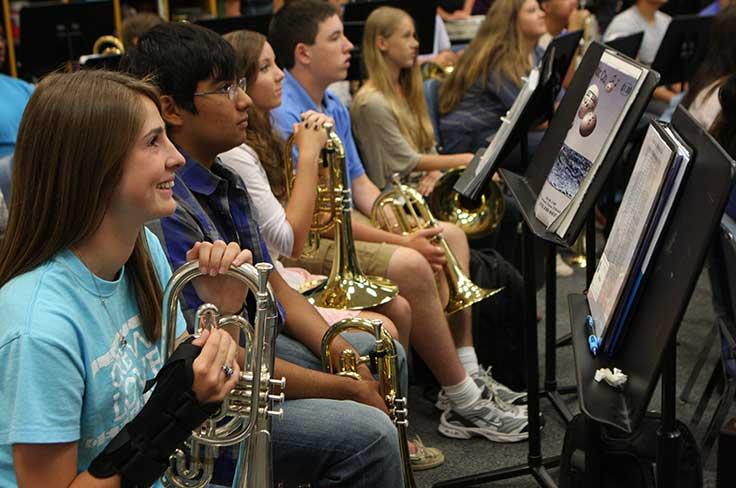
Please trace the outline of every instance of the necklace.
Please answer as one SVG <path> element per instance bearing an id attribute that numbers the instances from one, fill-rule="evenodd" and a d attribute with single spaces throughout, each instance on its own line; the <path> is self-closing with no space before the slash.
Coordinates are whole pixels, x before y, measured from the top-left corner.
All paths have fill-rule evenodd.
<path id="1" fill-rule="evenodd" d="M 109 310 L 106 303 L 106 299 L 104 299 L 97 283 L 97 278 L 93 272 L 87 267 L 91 277 L 99 300 L 110 322 L 114 326 L 115 322 L 112 315 Z M 128 345 L 127 340 L 121 331 L 117 331 L 117 338 L 119 349 L 122 350 Z"/>

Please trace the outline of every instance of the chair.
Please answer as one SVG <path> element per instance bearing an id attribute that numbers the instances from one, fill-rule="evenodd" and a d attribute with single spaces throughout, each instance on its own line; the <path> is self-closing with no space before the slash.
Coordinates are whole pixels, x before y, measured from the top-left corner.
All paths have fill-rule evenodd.
<path id="1" fill-rule="evenodd" d="M 702 458 L 705 464 L 736 395 L 736 320 L 736 311 L 733 306 L 736 302 L 736 221 L 724 214 L 721 223 L 721 229 L 713 249 L 713 272 L 717 274 L 714 283 L 722 290 L 723 312 L 717 320 L 721 349 L 720 359 L 715 366 L 701 398 L 690 421 L 690 425 L 693 430 L 701 421 L 713 393 L 717 388 L 722 391 L 715 410 L 708 426 L 701 440 Z"/>
<path id="2" fill-rule="evenodd" d="M 440 126 L 439 93 L 440 81 L 436 79 L 428 79 L 424 81 L 424 94 L 428 109 L 429 116 L 434 130 L 436 145 L 438 152 L 442 153 L 443 144 L 441 139 Z"/>

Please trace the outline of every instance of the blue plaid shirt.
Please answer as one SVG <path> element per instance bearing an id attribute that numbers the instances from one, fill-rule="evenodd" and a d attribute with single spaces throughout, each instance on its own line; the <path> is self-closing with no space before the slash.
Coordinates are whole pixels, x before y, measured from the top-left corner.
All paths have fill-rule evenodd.
<path id="1" fill-rule="evenodd" d="M 263 262 L 272 263 L 272 259 L 260 234 L 256 221 L 251 218 L 251 202 L 245 185 L 239 175 L 220 163 L 219 157 L 209 169 L 193 159 L 179 147 L 178 149 L 185 158 L 185 165 L 176 172 L 173 192 L 177 207 L 174 214 L 151 223 L 148 227 L 159 237 L 173 270 L 186 263 L 186 253 L 198 241 L 213 242 L 220 239 L 226 242 L 237 242 L 242 249 L 248 249 L 253 253 L 253 263 Z M 184 298 L 182 306 L 186 317 L 190 320 L 194 312 L 202 303 L 192 286 L 186 286 L 183 292 Z M 281 317 L 280 325 L 283 326 L 285 315 L 283 308 L 278 304 Z"/>

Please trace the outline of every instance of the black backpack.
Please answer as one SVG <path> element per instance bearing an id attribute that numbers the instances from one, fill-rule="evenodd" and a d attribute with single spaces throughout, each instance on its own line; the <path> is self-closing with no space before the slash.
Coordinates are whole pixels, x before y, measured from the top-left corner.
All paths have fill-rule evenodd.
<path id="1" fill-rule="evenodd" d="M 629 436 L 619 430 L 600 425 L 580 414 L 576 415 L 567 427 L 560 464 L 560 477 L 559 488 L 657 488 L 655 474 L 656 470 L 657 432 L 660 425 L 661 417 L 659 413 L 646 413 L 637 432 Z M 679 421 L 675 422 L 681 436 L 680 457 L 677 467 L 671 467 L 679 470 L 679 488 L 702 488 L 703 482 L 701 457 L 694 438 L 687 426 Z M 593 456 L 589 461 L 595 473 L 585 473 L 587 456 Z"/>
<path id="2" fill-rule="evenodd" d="M 473 306 L 472 312 L 474 345 L 480 364 L 493 367 L 492 373 L 494 378 L 514 390 L 526 390 L 526 364 L 523 340 L 524 286 L 523 278 L 518 270 L 495 250 L 486 248 L 481 250 L 471 248 L 470 259 L 471 280 L 483 288 L 505 287 L 501 292 Z"/>

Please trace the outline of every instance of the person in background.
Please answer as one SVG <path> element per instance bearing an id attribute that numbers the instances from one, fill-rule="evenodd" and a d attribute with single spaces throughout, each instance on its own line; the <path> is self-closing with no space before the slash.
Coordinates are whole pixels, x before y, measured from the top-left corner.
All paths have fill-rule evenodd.
<path id="1" fill-rule="evenodd" d="M 404 179 L 412 172 L 419 171 L 425 173 L 418 185 L 419 191 L 425 196 L 429 194 L 442 174 L 441 170 L 467 165 L 473 157 L 473 153 L 455 154 L 436 154 L 434 133 L 424 96 L 421 76 L 417 59 L 418 45 L 413 19 L 403 10 L 387 7 L 382 7 L 373 11 L 366 21 L 362 50 L 367 76 L 367 80 L 356 95 L 351 110 L 353 131 L 362 154 L 368 176 L 380 190 L 390 184 L 393 173 L 399 173 Z"/>
<path id="2" fill-rule="evenodd" d="M 131 15 L 125 18 L 122 24 L 120 34 L 121 39 L 126 51 L 137 44 L 139 39 L 147 32 L 154 27 L 165 21 L 157 14 L 145 12 Z"/>
<path id="3" fill-rule="evenodd" d="M 695 73 L 682 103 L 705 129 L 709 129 L 716 117 L 722 111 L 719 99 L 719 90 L 731 74 L 736 73 L 736 46 L 733 39 L 736 28 L 736 6 L 729 6 L 715 16 L 711 26 L 707 54 Z"/>
<path id="4" fill-rule="evenodd" d="M 26 105 L 34 90 L 34 86 L 22 80 L 8 76 L 4 74 L 0 74 L 0 92 L 2 96 L 0 100 L 0 157 L 6 156 L 13 153 L 20 123 Z M 4 66 L 6 49 L 6 39 L 4 34 L 4 30 L 0 26 L 0 52 L 2 56 L 0 60 L 0 65 Z"/>
<path id="5" fill-rule="evenodd" d="M 440 103 L 440 131 L 445 151 L 449 153 L 473 152 L 487 145 L 489 137 L 497 131 L 501 123 L 500 119 L 511 107 L 522 85 L 522 79 L 541 58 L 544 52 L 537 43 L 546 30 L 545 15 L 536 0 L 495 0 L 477 34 L 461 57 L 455 69 L 441 86 L 439 93 Z M 535 147 L 535 142 L 530 140 L 531 148 Z"/>
<path id="6" fill-rule="evenodd" d="M 732 158 L 736 158 L 736 74 L 731 74 L 723 83 L 719 91 L 719 102 L 722 109 L 713 124 L 710 130 L 711 133 L 723 148 Z M 726 206 L 725 213 L 733 219 L 736 219 L 736 187 L 734 187 L 731 192 Z"/>
<path id="7" fill-rule="evenodd" d="M 646 65 L 651 65 L 655 58 L 665 34 L 671 21 L 671 17 L 665 13 L 661 12 L 660 8 L 667 3 L 667 0 L 637 0 L 636 3 L 613 18 L 603 35 L 603 41 L 607 42 L 615 39 L 643 31 L 644 35 L 638 56 L 639 60 Z M 647 111 L 655 115 L 661 115 L 674 96 L 678 94 L 681 90 L 679 86 L 659 86 L 653 94 L 653 102 L 659 102 L 651 104 Z"/>
<path id="8" fill-rule="evenodd" d="M 437 12 L 443 20 L 454 20 L 467 19 L 473 12 L 475 0 L 440 0 L 438 3 Z"/>
<path id="9" fill-rule="evenodd" d="M 540 46 L 546 49 L 552 39 L 565 32 L 582 30 L 585 24 L 586 19 L 591 15 L 588 10 L 578 8 L 578 0 L 540 0 L 541 9 L 545 12 L 545 21 L 547 29 L 547 33 L 543 35 L 539 42 Z"/>

